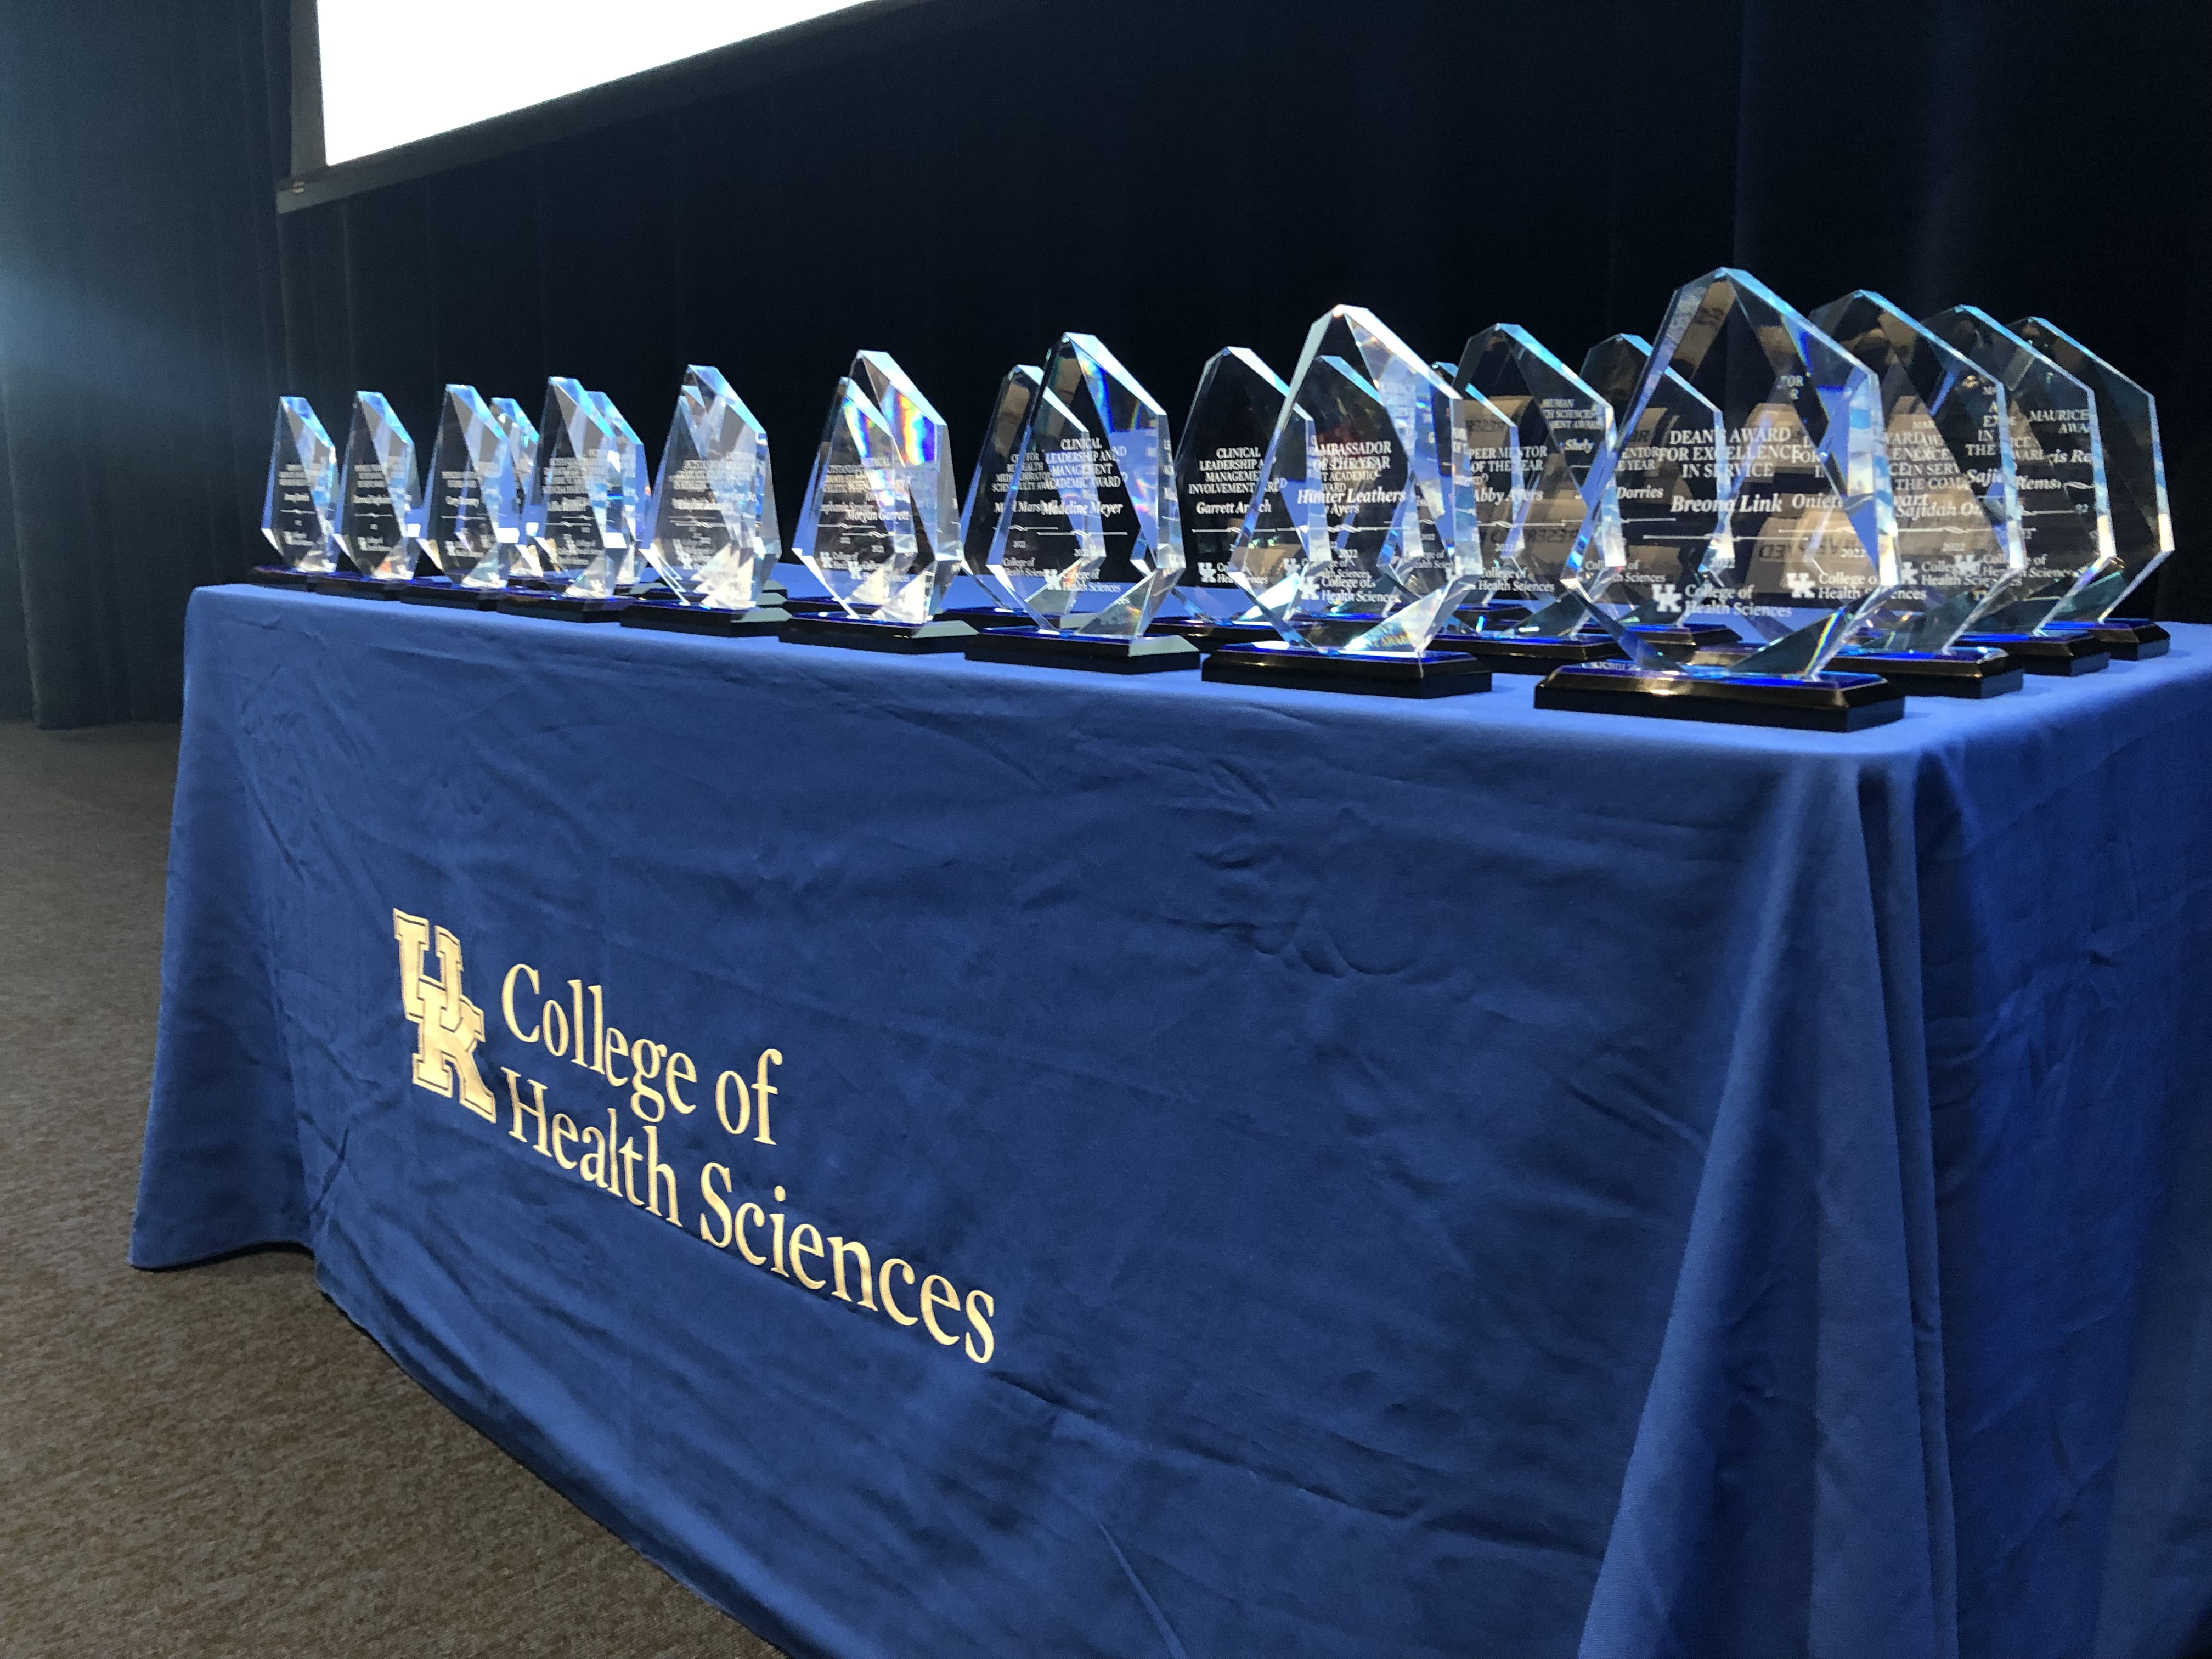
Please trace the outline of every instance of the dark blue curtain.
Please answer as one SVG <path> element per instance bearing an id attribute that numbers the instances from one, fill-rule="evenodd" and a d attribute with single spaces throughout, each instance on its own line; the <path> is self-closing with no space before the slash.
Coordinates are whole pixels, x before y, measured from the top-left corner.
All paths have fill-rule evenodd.
<path id="1" fill-rule="evenodd" d="M 2182 551 L 2154 599 L 2160 615 L 2212 619 L 2212 557 L 2190 540 L 2212 517 L 2212 422 L 2200 413 L 2211 312 L 2212 9 L 2158 3 L 1636 3 L 1550 7 L 1373 0 L 1358 6 L 1158 0 L 1030 8 L 706 97 L 688 106 L 283 216 L 271 188 L 289 152 L 287 44 L 274 0 L 92 0 L 0 15 L 0 708 L 57 726 L 174 713 L 185 595 L 250 565 L 274 397 L 304 392 L 336 428 L 356 386 L 384 391 L 424 441 L 441 384 L 462 380 L 533 403 L 550 372 L 605 388 L 657 445 L 686 361 L 719 364 L 769 426 L 787 518 L 831 385 L 858 347 L 892 350 L 951 420 L 964 465 L 1001 374 L 1072 327 L 1096 331 L 1178 414 L 1211 352 L 1242 343 L 1286 370 L 1310 318 L 1338 300 L 1367 303 L 1431 356 L 1498 319 L 1523 322 L 1570 361 L 1611 331 L 1652 331 L 1674 284 L 1723 262 L 1746 264 L 1805 308 L 1867 285 L 1923 313 L 1962 301 L 2059 321 L 2159 393 Z"/>

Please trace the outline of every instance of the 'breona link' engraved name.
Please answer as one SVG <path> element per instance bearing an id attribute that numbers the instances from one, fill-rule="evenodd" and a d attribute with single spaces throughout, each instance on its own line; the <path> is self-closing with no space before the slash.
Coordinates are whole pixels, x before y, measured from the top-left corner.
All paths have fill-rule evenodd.
<path id="1" fill-rule="evenodd" d="M 478 1072 L 474 1055 L 486 1032 L 482 1011 L 462 994 L 462 952 L 455 935 L 441 927 L 435 929 L 436 953 L 441 976 L 432 980 L 422 972 L 433 932 L 428 920 L 393 909 L 395 936 L 398 943 L 402 1007 L 406 1018 L 418 1027 L 418 1043 L 413 1063 L 413 1081 L 418 1085 L 450 1098 L 458 1091 L 461 1104 L 489 1121 L 497 1121 L 496 1101 Z"/>

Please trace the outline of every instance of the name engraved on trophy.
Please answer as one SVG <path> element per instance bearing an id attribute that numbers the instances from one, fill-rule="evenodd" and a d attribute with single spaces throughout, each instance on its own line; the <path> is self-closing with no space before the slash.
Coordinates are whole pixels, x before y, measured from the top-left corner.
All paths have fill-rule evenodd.
<path id="1" fill-rule="evenodd" d="M 1318 505 L 1333 509 L 1373 505 L 1395 505 L 1407 500 L 1403 467 L 1395 445 L 1387 441 L 1355 441 L 1334 442 L 1321 441 L 1309 445 L 1307 453 L 1313 476 L 1298 482 L 1285 481 L 1285 489 L 1297 505 L 1309 507 Z"/>
<path id="2" fill-rule="evenodd" d="M 1197 477 L 1187 480 L 1181 488 L 1183 496 L 1200 498 L 1190 502 L 1188 510 L 1195 514 L 1241 517 L 1257 491 L 1263 451 L 1257 446 L 1229 446 L 1217 450 L 1199 462 Z M 1203 575 L 1202 579 L 1211 583 L 1217 579 Z"/>
<path id="3" fill-rule="evenodd" d="M 392 515 L 388 474 L 383 464 L 364 460 L 356 464 L 349 500 L 350 507 L 360 511 L 358 517 L 350 517 L 350 537 L 357 563 L 395 552 L 402 546 L 398 521 Z"/>
<path id="4" fill-rule="evenodd" d="M 277 511 L 273 526 L 279 546 L 308 551 L 320 547 L 324 539 L 324 531 L 316 508 L 313 483 L 305 468 L 295 462 L 278 465 L 276 491 Z"/>

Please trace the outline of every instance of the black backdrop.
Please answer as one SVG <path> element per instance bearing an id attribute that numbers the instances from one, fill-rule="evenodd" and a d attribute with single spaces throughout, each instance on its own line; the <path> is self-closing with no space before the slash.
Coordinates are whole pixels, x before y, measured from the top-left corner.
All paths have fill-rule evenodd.
<path id="1" fill-rule="evenodd" d="M 611 394 L 656 451 L 685 362 L 718 364 L 769 428 L 787 525 L 832 384 L 859 347 L 893 351 L 949 418 L 964 476 L 999 375 L 1072 328 L 1097 332 L 1178 416 L 1208 354 L 1242 343 L 1287 372 L 1311 317 L 1339 300 L 1369 305 L 1425 355 L 1450 356 L 1477 326 L 1519 320 L 1570 360 L 1615 329 L 1650 333 L 1674 284 L 1724 262 L 1747 266 L 1803 308 L 1868 285 L 1921 314 L 1958 301 L 2051 316 L 2159 393 L 2182 550 L 2157 596 L 2160 615 L 2212 619 L 2212 551 L 2190 541 L 2212 518 L 2212 416 L 2201 412 L 2212 301 L 2212 7 L 2057 0 L 1513 5 L 1399 0 L 1123 0 L 1027 6 L 883 50 L 811 64 L 678 109 L 278 217 L 272 187 L 289 155 L 283 0 L 81 0 L 66 7 L 9 6 L 0 31 L 0 710 L 58 726 L 174 714 L 185 595 L 257 562 L 256 519 L 276 395 L 304 392 L 337 431 L 356 386 L 387 392 L 426 450 L 439 386 L 457 380 L 536 405 L 547 374 L 570 374 Z"/>

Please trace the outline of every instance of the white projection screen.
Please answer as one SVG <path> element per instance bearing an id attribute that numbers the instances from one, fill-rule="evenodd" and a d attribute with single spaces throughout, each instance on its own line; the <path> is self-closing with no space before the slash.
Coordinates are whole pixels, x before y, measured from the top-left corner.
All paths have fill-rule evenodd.
<path id="1" fill-rule="evenodd" d="M 324 165 L 356 161 L 854 6 L 861 0 L 315 0 Z"/>

